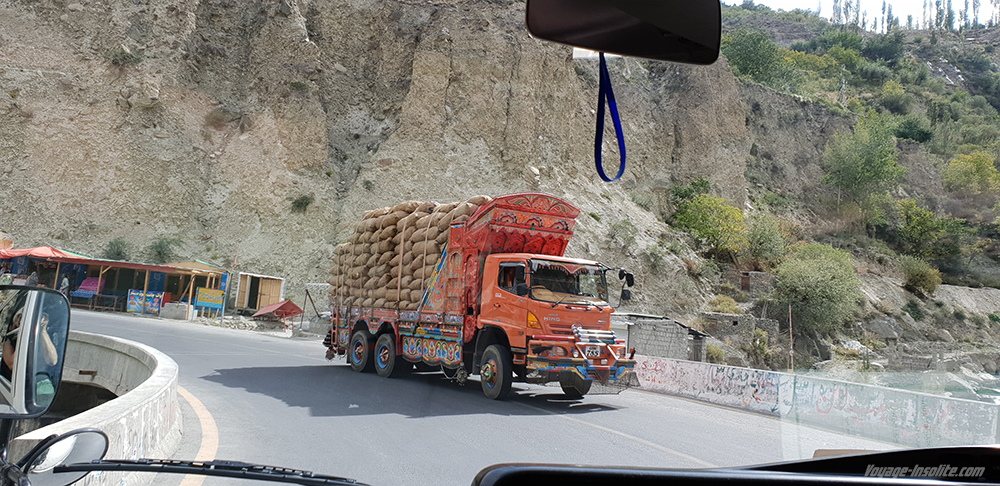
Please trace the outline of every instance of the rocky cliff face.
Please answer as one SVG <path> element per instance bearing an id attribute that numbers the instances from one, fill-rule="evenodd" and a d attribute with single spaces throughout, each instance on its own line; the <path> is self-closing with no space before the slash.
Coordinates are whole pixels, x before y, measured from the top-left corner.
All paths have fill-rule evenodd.
<path id="1" fill-rule="evenodd" d="M 415 4 L 395 1 L 44 0 L 0 4 L 0 197 L 3 213 L 0 228 L 14 235 L 18 247 L 45 243 L 98 255 L 109 240 L 121 237 L 132 243 L 134 259 L 144 259 L 141 250 L 158 235 L 182 239 L 181 256 L 229 263 L 238 247 L 242 269 L 288 277 L 292 294 L 306 282 L 324 282 L 332 250 L 364 210 L 409 199 L 452 201 L 475 195 L 540 189 L 566 198 L 584 210 L 570 254 L 642 267 L 641 248 L 669 230 L 633 199 L 663 196 L 669 185 L 707 174 L 718 193 L 741 205 L 745 197 L 744 167 L 750 145 L 736 82 L 724 61 L 708 68 L 615 59 L 611 64 L 628 144 L 629 165 L 622 183 L 600 183 L 592 166 L 596 62 L 572 59 L 570 48 L 530 39 L 523 25 L 523 2 L 463 1 Z M 688 280 L 684 263 L 670 255 L 667 270 L 649 271 L 637 307 L 650 312 L 692 312 L 675 301 L 699 302 L 701 285 Z M 641 230 L 634 248 L 621 250 L 608 246 L 608 227 L 623 218 Z M 605 135 L 605 158 L 610 173 L 618 166 L 612 130 Z M 304 213 L 292 211 L 292 199 L 314 197 Z"/>

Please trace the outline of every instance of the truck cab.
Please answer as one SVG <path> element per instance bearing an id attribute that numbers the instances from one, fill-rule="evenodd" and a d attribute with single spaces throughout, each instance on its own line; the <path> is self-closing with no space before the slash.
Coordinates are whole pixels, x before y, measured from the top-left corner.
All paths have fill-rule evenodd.
<path id="1" fill-rule="evenodd" d="M 488 255 L 485 260 L 478 329 L 501 328 L 509 341 L 515 368 L 525 381 L 542 382 L 558 381 L 568 395 L 586 394 L 594 379 L 606 383 L 631 370 L 633 363 L 627 359 L 624 340 L 616 338 L 610 328 L 610 316 L 614 309 L 610 306 L 606 272 L 608 268 L 596 262 L 555 256 L 520 253 Z"/>

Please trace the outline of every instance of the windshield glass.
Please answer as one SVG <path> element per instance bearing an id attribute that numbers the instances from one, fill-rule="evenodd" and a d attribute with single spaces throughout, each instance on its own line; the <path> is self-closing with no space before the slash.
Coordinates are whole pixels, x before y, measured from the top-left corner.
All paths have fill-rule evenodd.
<path id="1" fill-rule="evenodd" d="M 531 272 L 531 297 L 536 300 L 551 302 L 597 304 L 595 305 L 607 305 L 607 286 L 603 267 L 592 265 L 580 265 L 544 260 L 530 260 Z"/>

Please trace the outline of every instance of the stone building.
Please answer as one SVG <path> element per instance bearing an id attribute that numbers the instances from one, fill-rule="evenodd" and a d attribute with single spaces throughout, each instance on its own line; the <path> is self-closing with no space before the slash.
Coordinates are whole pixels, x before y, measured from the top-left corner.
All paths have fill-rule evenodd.
<path id="1" fill-rule="evenodd" d="M 612 326 L 616 333 L 624 333 L 629 350 L 634 349 L 636 354 L 647 356 L 699 361 L 706 361 L 706 339 L 707 335 L 668 317 L 636 314 L 627 314 L 615 313 L 612 317 Z"/>

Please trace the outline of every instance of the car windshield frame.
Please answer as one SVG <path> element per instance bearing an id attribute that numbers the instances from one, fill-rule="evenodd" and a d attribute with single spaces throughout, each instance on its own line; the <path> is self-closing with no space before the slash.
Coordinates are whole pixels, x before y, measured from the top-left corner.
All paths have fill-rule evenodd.
<path id="1" fill-rule="evenodd" d="M 608 290 L 606 278 L 606 268 L 600 265 L 592 264 L 576 263 L 542 259 L 528 259 L 529 276 L 528 280 L 530 288 L 529 297 L 534 300 L 543 302 L 556 303 L 608 306 Z M 559 280 L 556 274 L 561 271 L 566 277 L 578 276 L 572 282 L 568 280 Z M 582 281 L 587 277 L 596 277 L 588 282 Z M 590 286 L 594 289 L 594 293 L 587 292 Z M 552 275 L 538 278 L 547 273 Z"/>

